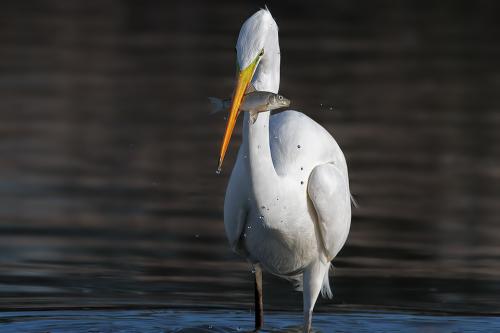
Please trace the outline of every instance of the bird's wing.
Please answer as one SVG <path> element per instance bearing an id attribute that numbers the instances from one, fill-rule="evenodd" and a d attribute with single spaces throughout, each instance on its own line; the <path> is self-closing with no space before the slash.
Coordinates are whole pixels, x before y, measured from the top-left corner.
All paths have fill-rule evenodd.
<path id="1" fill-rule="evenodd" d="M 339 167 L 332 162 L 316 166 L 312 171 L 309 177 L 308 186 L 308 194 L 314 206 L 317 216 L 317 229 L 323 245 L 327 259 L 330 261 L 336 256 L 346 241 L 350 226 L 351 216 L 351 208 L 349 187 L 347 174 Z"/>
<path id="2" fill-rule="evenodd" d="M 230 177 L 226 191 L 224 206 L 224 222 L 226 234 L 229 243 L 232 250 L 241 255 L 245 255 L 244 251 L 241 247 L 240 241 L 246 222 L 248 211 L 248 195 L 249 197 L 248 181 L 249 177 L 247 173 L 248 171 L 243 160 L 242 152 L 240 148 L 236 162 Z"/>

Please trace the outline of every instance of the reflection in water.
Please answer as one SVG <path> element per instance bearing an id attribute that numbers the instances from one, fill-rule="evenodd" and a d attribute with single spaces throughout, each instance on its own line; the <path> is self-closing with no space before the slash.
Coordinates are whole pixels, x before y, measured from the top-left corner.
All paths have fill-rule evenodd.
<path id="1" fill-rule="evenodd" d="M 210 116 L 207 96 L 229 96 L 233 82 L 234 45 L 241 22 L 258 8 L 248 4 L 191 2 L 183 8 L 152 1 L 64 2 L 49 0 L 32 7 L 20 2 L 0 5 L 0 112 L 2 162 L 0 166 L 0 308 L 204 306 L 250 310 L 253 296 L 250 267 L 229 251 L 224 234 L 222 218 L 223 197 L 240 134 L 237 130 L 222 176 L 215 175 L 217 152 L 225 123 L 221 116 Z M 317 312 L 356 308 L 403 308 L 423 311 L 498 312 L 500 243 L 499 206 L 499 101 L 496 97 L 500 74 L 497 41 L 499 30 L 493 2 L 435 3 L 403 3 L 362 1 L 362 7 L 343 0 L 329 3 L 326 10 L 303 4 L 268 4 L 280 26 L 282 57 L 282 92 L 292 100 L 293 108 L 303 111 L 329 129 L 344 150 L 350 166 L 351 187 L 361 207 L 354 212 L 350 239 L 335 263 L 333 301 L 320 300 Z M 300 310 L 301 296 L 285 282 L 267 275 L 264 280 L 266 309 Z"/>

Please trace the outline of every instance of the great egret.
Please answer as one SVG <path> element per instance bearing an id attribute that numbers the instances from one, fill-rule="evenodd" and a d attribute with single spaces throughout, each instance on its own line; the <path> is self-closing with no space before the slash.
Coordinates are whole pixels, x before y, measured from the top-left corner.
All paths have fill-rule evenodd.
<path id="1" fill-rule="evenodd" d="M 349 232 L 351 217 L 350 196 L 347 167 L 344 155 L 333 137 L 320 125 L 302 113 L 289 110 L 271 116 L 269 111 L 260 113 L 254 123 L 245 111 L 243 130 L 243 139 L 227 188 L 224 206 L 224 221 L 226 234 L 232 249 L 245 257 L 254 265 L 256 306 L 255 329 L 260 329 L 263 323 L 262 296 L 262 269 L 295 282 L 303 291 L 304 331 L 310 332 L 313 307 L 320 292 L 325 296 L 331 297 L 328 274 L 330 263 L 344 245 Z M 238 70 L 236 83 L 220 153 L 218 172 L 221 167 L 239 112 L 244 93 L 254 90 L 278 93 L 280 80 L 280 51 L 277 25 L 267 7 L 259 11 L 246 20 L 240 31 L 236 46 Z"/>

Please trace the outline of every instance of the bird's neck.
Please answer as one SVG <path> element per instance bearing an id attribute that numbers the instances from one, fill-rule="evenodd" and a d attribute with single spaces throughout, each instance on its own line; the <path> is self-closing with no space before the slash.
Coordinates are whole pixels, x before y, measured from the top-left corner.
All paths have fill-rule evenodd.
<path id="1" fill-rule="evenodd" d="M 254 192 L 255 197 L 260 207 L 273 198 L 276 194 L 276 188 L 279 177 L 276 172 L 273 162 L 271 153 L 269 135 L 269 128 L 270 112 L 260 112 L 257 119 L 253 124 L 248 112 L 245 112 L 244 125 L 244 142 L 245 148 L 248 154 L 248 160 L 252 185 L 253 190 L 259 189 L 258 193 Z"/>
<path id="2" fill-rule="evenodd" d="M 269 136 L 269 123 L 271 111 L 259 113 L 255 123 L 251 120 L 248 112 L 245 112 L 244 125 L 244 139 L 248 153 L 249 165 L 252 186 L 254 194 L 258 207 L 266 206 L 275 199 L 279 178 L 276 172 L 272 158 Z M 274 93 L 278 93 L 280 82 L 280 61 L 279 44 L 276 36 L 270 36 L 276 38 L 276 42 L 271 43 L 259 64 L 253 77 L 252 84 L 257 91 L 265 91 Z"/>

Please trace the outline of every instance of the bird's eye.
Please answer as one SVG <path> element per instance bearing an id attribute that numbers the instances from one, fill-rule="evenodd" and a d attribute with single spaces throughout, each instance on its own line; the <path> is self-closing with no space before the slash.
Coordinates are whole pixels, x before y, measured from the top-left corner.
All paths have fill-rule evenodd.
<path id="1" fill-rule="evenodd" d="M 259 57 L 262 57 L 264 54 L 264 49 L 262 49 L 259 54 Z"/>

